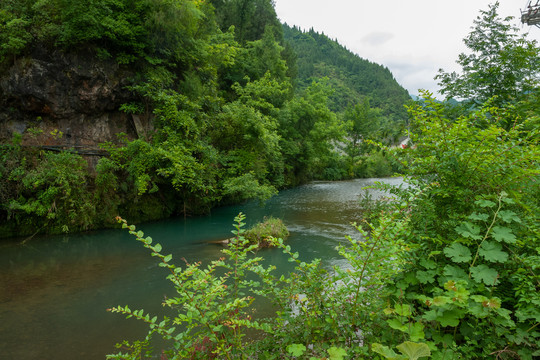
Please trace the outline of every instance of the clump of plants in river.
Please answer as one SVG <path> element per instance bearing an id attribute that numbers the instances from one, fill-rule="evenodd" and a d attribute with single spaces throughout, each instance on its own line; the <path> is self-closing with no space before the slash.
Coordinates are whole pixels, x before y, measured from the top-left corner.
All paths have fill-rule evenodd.
<path id="1" fill-rule="evenodd" d="M 261 248 L 271 247 L 273 242 L 273 238 L 286 239 L 289 235 L 289 231 L 280 218 L 269 217 L 265 218 L 263 222 L 258 223 L 244 232 L 243 235 L 250 245 L 254 244 Z"/>

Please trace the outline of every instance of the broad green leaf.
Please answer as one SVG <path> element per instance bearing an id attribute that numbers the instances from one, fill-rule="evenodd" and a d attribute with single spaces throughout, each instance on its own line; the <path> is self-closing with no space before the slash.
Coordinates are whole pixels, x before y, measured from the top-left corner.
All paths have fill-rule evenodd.
<path id="1" fill-rule="evenodd" d="M 481 302 L 488 301 L 488 298 L 482 295 L 472 295 L 471 298 L 472 299 L 476 302 L 483 303 Z"/>
<path id="2" fill-rule="evenodd" d="M 483 302 L 483 306 L 494 309 L 499 309 L 501 306 L 501 300 L 498 298 L 490 298 L 487 302 Z"/>
<path id="3" fill-rule="evenodd" d="M 425 338 L 425 334 L 423 330 L 424 329 L 424 325 L 420 322 L 416 322 L 412 324 L 408 330 L 409 335 L 411 340 L 413 341 L 417 341 L 421 340 Z"/>
<path id="4" fill-rule="evenodd" d="M 488 308 L 497 309 L 501 307 L 501 301 L 500 299 L 495 297 L 493 298 L 488 299 L 487 297 L 480 295 L 475 295 L 470 297 L 476 302 L 482 304 L 483 307 Z"/>
<path id="5" fill-rule="evenodd" d="M 444 287 L 446 290 L 457 291 L 457 285 L 456 281 L 452 280 L 448 280 L 444 285 Z"/>
<path id="6" fill-rule="evenodd" d="M 491 235 L 495 240 L 499 242 L 503 241 L 510 244 L 514 244 L 516 242 L 516 238 L 511 229 L 506 227 L 494 226 L 491 231 Z"/>
<path id="7" fill-rule="evenodd" d="M 443 296 L 438 296 L 433 298 L 432 303 L 435 306 L 442 306 L 451 302 L 451 300 L 449 297 Z"/>
<path id="8" fill-rule="evenodd" d="M 403 324 L 400 320 L 396 318 L 392 318 L 392 319 L 387 320 L 388 325 L 392 328 L 400 331 L 405 332 L 409 329 L 408 328 L 407 324 Z"/>
<path id="9" fill-rule="evenodd" d="M 172 254 L 168 254 L 170 255 L 165 256 L 163 260 L 165 262 L 169 262 L 172 258 Z"/>
<path id="10" fill-rule="evenodd" d="M 154 247 L 154 251 L 159 253 L 160 251 L 161 253 L 162 247 L 158 242 Z"/>
<path id="11" fill-rule="evenodd" d="M 401 316 L 410 316 L 411 314 L 411 310 L 410 305 L 406 304 L 396 304 L 394 308 L 396 313 Z"/>
<path id="12" fill-rule="evenodd" d="M 498 214 L 502 221 L 509 223 L 514 222 L 521 223 L 521 219 L 519 218 L 515 212 L 507 210 L 501 210 Z"/>
<path id="13" fill-rule="evenodd" d="M 391 308 L 388 307 L 384 309 L 383 312 L 385 315 L 389 315 L 394 313 L 394 310 Z"/>
<path id="14" fill-rule="evenodd" d="M 303 355 L 306 350 L 306 347 L 302 344 L 291 344 L 286 347 L 288 353 L 295 357 L 299 357 Z"/>
<path id="15" fill-rule="evenodd" d="M 508 258 L 508 254 L 502 250 L 502 246 L 498 243 L 485 241 L 482 245 L 479 250 L 479 254 L 484 257 L 487 261 L 494 262 L 498 262 L 502 263 L 506 262 Z"/>
<path id="16" fill-rule="evenodd" d="M 427 271 L 422 271 L 420 270 L 416 272 L 416 277 L 420 283 L 424 284 L 431 283 L 435 280 L 435 276 L 437 275 L 437 272 L 433 270 Z"/>
<path id="17" fill-rule="evenodd" d="M 466 303 L 468 300 L 470 292 L 465 288 L 463 287 L 458 287 L 454 294 L 453 293 L 452 300 L 455 302 L 462 303 Z"/>
<path id="18" fill-rule="evenodd" d="M 427 321 L 435 321 L 439 317 L 441 310 L 431 310 L 424 312 L 425 313 L 421 316 Z"/>
<path id="19" fill-rule="evenodd" d="M 459 323 L 460 320 L 463 316 L 465 311 L 457 309 L 453 309 L 453 310 L 444 311 L 441 315 L 436 318 L 436 320 L 440 322 L 441 326 L 445 327 L 447 326 L 456 327 Z"/>
<path id="20" fill-rule="evenodd" d="M 476 221 L 487 221 L 490 215 L 482 213 L 481 214 L 477 213 L 471 213 L 473 214 L 469 215 L 468 219 Z"/>
<path id="21" fill-rule="evenodd" d="M 446 265 L 443 270 L 443 274 L 448 277 L 455 281 L 463 279 L 463 280 L 468 279 L 468 274 L 462 269 L 456 266 L 450 265 Z"/>
<path id="22" fill-rule="evenodd" d="M 495 206 L 496 204 L 493 202 L 489 200 L 480 199 L 475 202 L 475 204 L 479 205 L 481 207 L 489 207 L 491 208 Z"/>
<path id="23" fill-rule="evenodd" d="M 496 270 L 490 268 L 483 264 L 471 268 L 471 274 L 474 280 L 478 282 L 484 282 L 485 285 L 491 286 L 495 285 L 497 281 L 498 274 Z"/>
<path id="24" fill-rule="evenodd" d="M 446 256 L 452 259 L 452 261 L 457 262 L 455 263 L 469 262 L 471 259 L 471 252 L 468 247 L 465 246 L 459 243 L 453 243 L 453 244 L 447 247 L 443 250 Z"/>
<path id="25" fill-rule="evenodd" d="M 455 228 L 455 229 L 457 233 L 466 238 L 469 238 L 477 240 L 481 239 L 480 232 L 480 227 L 476 225 L 469 222 L 464 222 Z"/>
<path id="26" fill-rule="evenodd" d="M 398 350 L 408 357 L 409 360 L 416 360 L 422 357 L 427 357 L 431 356 L 431 352 L 427 344 L 411 342 L 407 341 L 397 346 Z"/>
<path id="27" fill-rule="evenodd" d="M 423 258 L 422 258 L 419 263 L 422 266 L 426 269 L 435 269 L 437 268 L 437 264 L 435 261 Z"/>
<path id="28" fill-rule="evenodd" d="M 347 354 L 346 350 L 342 348 L 335 347 L 333 346 L 327 350 L 329 354 L 329 360 L 342 360 Z"/>
<path id="29" fill-rule="evenodd" d="M 382 356 L 387 359 L 392 360 L 396 360 L 407 359 L 405 356 L 397 354 L 395 351 L 384 345 L 377 343 L 373 343 L 371 348 L 373 352 L 374 352 Z"/>
<path id="30" fill-rule="evenodd" d="M 471 303 L 469 306 L 469 313 L 475 317 L 480 318 L 484 318 L 490 315 L 487 307 L 483 306 L 482 303 L 474 302 L 476 303 Z"/>

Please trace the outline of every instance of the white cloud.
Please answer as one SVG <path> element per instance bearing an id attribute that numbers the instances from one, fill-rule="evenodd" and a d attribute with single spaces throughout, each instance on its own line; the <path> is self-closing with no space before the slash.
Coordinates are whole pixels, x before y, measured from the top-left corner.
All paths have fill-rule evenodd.
<path id="1" fill-rule="evenodd" d="M 382 45 L 394 38 L 394 35 L 388 32 L 372 32 L 361 38 L 362 42 L 362 43 L 366 44 L 370 46 L 377 47 Z"/>

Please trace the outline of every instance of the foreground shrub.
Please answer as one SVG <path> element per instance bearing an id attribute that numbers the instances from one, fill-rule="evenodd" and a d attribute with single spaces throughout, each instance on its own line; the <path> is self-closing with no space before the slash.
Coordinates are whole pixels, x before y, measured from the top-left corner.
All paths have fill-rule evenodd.
<path id="1" fill-rule="evenodd" d="M 441 104 L 428 97 L 423 104 L 409 107 L 412 118 L 412 139 L 414 147 L 398 154 L 409 169 L 408 188 L 392 189 L 397 200 L 385 208 L 390 212 L 401 203 L 411 199 L 404 241 L 409 249 L 406 261 L 393 277 L 394 282 L 387 287 L 390 292 L 386 323 L 393 329 L 423 341 L 434 351 L 433 358 L 514 358 L 529 359 L 539 355 L 540 323 L 539 231 L 537 219 L 540 212 L 537 200 L 529 195 L 537 191 L 540 172 L 539 165 L 540 151 L 538 130 L 528 130 L 528 119 L 518 119 L 512 108 L 501 109 L 487 104 L 479 110 L 454 120 L 447 117 Z M 513 128 L 505 130 L 498 123 L 515 123 Z M 384 237 L 394 237 L 391 232 Z"/>
<path id="2" fill-rule="evenodd" d="M 263 258 L 249 255 L 259 247 L 245 239 L 244 217 L 241 213 L 235 220 L 235 236 L 223 251 L 224 257 L 203 267 L 201 263 L 185 263 L 182 268 L 172 264 L 172 255 L 163 255 L 161 245 L 153 243 L 152 239 L 120 220 L 130 231 L 159 261 L 160 266 L 170 270 L 169 278 L 177 294 L 166 299 L 163 305 L 173 311 L 173 316 L 160 319 L 141 310 L 132 310 L 127 306 L 119 306 L 109 310 L 142 320 L 149 325 L 149 332 L 144 340 L 131 343 L 125 342 L 118 345 L 121 352 L 115 355 L 109 355 L 107 359 L 140 359 L 150 356 L 153 336 L 158 336 L 165 341 L 165 348 L 160 349 L 162 359 L 207 359 L 211 358 L 242 359 L 277 359 L 303 356 L 308 357 L 338 359 L 369 355 L 369 343 L 386 336 L 387 328 L 382 317 L 387 306 L 384 295 L 386 282 L 402 261 L 403 245 L 399 242 L 382 243 L 384 232 L 389 231 L 397 235 L 402 234 L 405 222 L 397 220 L 397 215 L 382 221 L 379 228 L 373 229 L 370 241 L 357 241 L 349 238 L 349 246 L 340 246 L 339 253 L 350 263 L 347 268 L 325 269 L 317 259 L 307 264 L 280 239 L 266 238 L 271 245 L 280 247 L 296 268 L 291 274 L 276 275 L 274 266 L 262 266 Z M 255 319 L 253 315 L 258 307 L 268 307 L 269 302 L 276 311 L 270 318 Z"/>

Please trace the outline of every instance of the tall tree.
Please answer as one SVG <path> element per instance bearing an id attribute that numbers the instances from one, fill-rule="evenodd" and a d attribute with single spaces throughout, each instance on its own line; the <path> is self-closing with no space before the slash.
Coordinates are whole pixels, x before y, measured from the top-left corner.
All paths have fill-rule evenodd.
<path id="1" fill-rule="evenodd" d="M 463 40 L 471 54 L 460 54 L 457 63 L 463 68 L 460 74 L 455 72 L 449 73 L 445 72 L 441 69 L 436 77 L 442 89 L 441 93 L 450 98 L 458 98 L 470 100 L 476 103 L 482 104 L 492 97 L 497 96 L 495 101 L 498 105 L 521 100 L 531 91 L 540 85 L 540 48 L 535 40 L 528 40 L 525 35 L 519 35 L 519 29 L 509 23 L 512 17 L 500 18 L 497 12 L 500 2 L 496 2 L 486 11 L 481 10 L 481 14 L 474 22 L 474 26 L 468 36 Z"/>
<path id="2" fill-rule="evenodd" d="M 212 0 L 211 2 L 215 8 L 218 21 L 222 30 L 226 31 L 229 27 L 234 26 L 236 38 L 242 44 L 249 41 L 253 41 L 261 39 L 265 31 L 266 27 L 270 27 L 276 39 L 281 42 L 282 34 L 281 25 L 277 17 L 272 0 Z"/>
<path id="3" fill-rule="evenodd" d="M 336 114 L 330 111 L 328 106 L 330 89 L 325 82 L 315 82 L 306 89 L 302 96 L 297 97 L 286 103 L 280 115 L 280 130 L 282 151 L 285 159 L 285 173 L 287 185 L 295 185 L 310 179 L 317 178 L 330 163 L 335 148 L 335 144 L 343 139 L 344 133 L 344 126 L 337 118 Z"/>
<path id="4" fill-rule="evenodd" d="M 348 124 L 349 128 L 348 132 L 347 153 L 352 160 L 366 150 L 365 140 L 375 138 L 381 129 L 381 110 L 377 108 L 371 108 L 370 103 L 368 98 L 364 98 L 364 100 L 354 106 L 351 106 L 347 108 L 344 115 L 344 119 Z"/>

